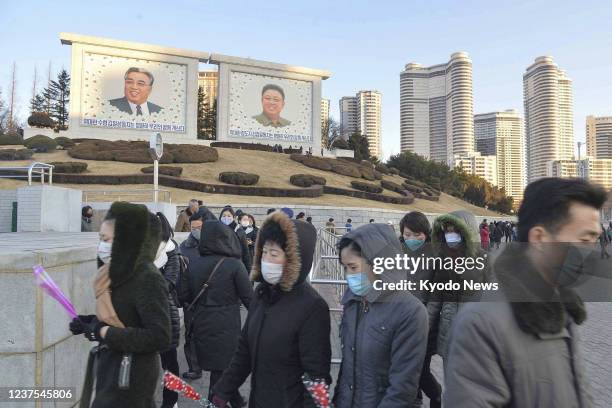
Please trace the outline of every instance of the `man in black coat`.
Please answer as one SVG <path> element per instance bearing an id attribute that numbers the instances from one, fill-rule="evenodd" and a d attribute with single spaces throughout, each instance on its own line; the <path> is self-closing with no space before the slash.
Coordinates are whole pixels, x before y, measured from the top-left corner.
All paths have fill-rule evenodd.
<path id="1" fill-rule="evenodd" d="M 251 374 L 251 393 L 249 399 L 249 408 L 267 407 L 282 408 L 315 407 L 314 403 L 302 383 L 302 375 L 306 373 L 312 378 L 330 383 L 331 346 L 330 341 L 330 319 L 328 305 L 306 280 L 312 264 L 316 238 L 316 230 L 311 224 L 289 218 L 279 210 L 268 217 L 260 229 L 255 248 L 254 262 L 250 280 L 261 282 L 257 289 L 232 362 L 221 378 L 213 388 L 213 402 L 222 408 L 247 378 Z M 270 241 L 282 247 L 285 259 L 279 281 L 273 285 L 263 278 L 262 265 L 263 249 Z"/>

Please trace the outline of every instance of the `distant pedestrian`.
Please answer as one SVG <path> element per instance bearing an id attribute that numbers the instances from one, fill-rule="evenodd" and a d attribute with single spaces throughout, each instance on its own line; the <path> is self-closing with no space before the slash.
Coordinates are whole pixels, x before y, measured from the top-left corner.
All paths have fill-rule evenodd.
<path id="1" fill-rule="evenodd" d="M 369 223 L 373 223 L 376 221 L 374 219 L 370 219 L 369 222 Z"/>
<path id="2" fill-rule="evenodd" d="M 239 228 L 235 220 L 235 213 L 232 207 L 228 205 L 223 208 L 219 216 L 219 221 L 235 232 L 239 240 L 241 248 L 241 258 L 246 270 L 249 271 L 251 267 L 251 257 L 248 246 L 246 235 L 243 229 Z"/>
<path id="3" fill-rule="evenodd" d="M 191 199 L 188 204 L 187 208 L 182 211 L 179 215 L 175 226 L 174 231 L 179 232 L 190 232 L 190 226 L 189 219 L 194 213 L 198 211 L 199 207 L 198 200 L 194 199 Z"/>
<path id="4" fill-rule="evenodd" d="M 304 212 L 299 212 L 297 216 L 296 217 L 297 220 L 302 220 L 304 221 L 306 216 Z"/>
<path id="5" fill-rule="evenodd" d="M 351 232 L 353 227 L 352 222 L 353 221 L 349 218 L 346 223 L 345 226 L 346 233 Z"/>
<path id="6" fill-rule="evenodd" d="M 269 208 L 267 211 L 266 215 L 269 215 L 275 211 L 277 210 L 274 208 Z"/>
<path id="7" fill-rule="evenodd" d="M 84 206 L 82 209 L 81 228 L 81 232 L 92 232 L 92 224 L 93 210 L 91 206 Z"/>
<path id="8" fill-rule="evenodd" d="M 306 218 L 306 222 L 307 222 L 311 224 L 312 224 L 312 217 L 310 216 Z"/>
<path id="9" fill-rule="evenodd" d="M 607 251 L 606 247 L 609 245 L 610 241 L 608 237 L 608 235 L 602 223 L 601 225 L 601 231 L 602 231 L 599 237 L 599 241 L 601 249 L 601 254 L 600 252 L 601 259 L 606 259 L 610 258 L 610 256 Z"/>
<path id="10" fill-rule="evenodd" d="M 335 234 L 336 233 L 334 220 L 333 218 L 329 218 L 328 222 L 325 223 L 326 230 L 333 234 Z"/>
<path id="11" fill-rule="evenodd" d="M 281 207 L 281 211 L 285 213 L 290 219 L 293 218 L 294 214 L 293 210 L 292 209 L 287 207 L 283 207 L 282 209 Z"/>

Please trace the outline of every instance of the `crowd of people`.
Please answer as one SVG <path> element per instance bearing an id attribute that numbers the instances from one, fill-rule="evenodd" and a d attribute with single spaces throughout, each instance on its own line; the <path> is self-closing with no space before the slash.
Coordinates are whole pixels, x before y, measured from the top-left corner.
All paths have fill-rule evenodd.
<path id="1" fill-rule="evenodd" d="M 186 369 L 182 376 L 190 381 L 201 377 L 203 371 L 211 372 L 207 397 L 216 407 L 284 408 L 321 406 L 303 385 L 303 376 L 333 388 L 333 403 L 336 408 L 419 407 L 427 396 L 431 407 L 534 407 L 574 408 L 591 406 L 576 327 L 586 320 L 585 305 L 571 287 L 584 265 L 565 262 L 573 244 L 610 243 L 612 223 L 604 229 L 598 212 L 608 197 L 603 190 L 582 180 L 547 178 L 528 185 L 516 222 L 478 222 L 470 212 L 459 210 L 437 216 L 432 224 L 424 213 L 411 210 L 399 222 L 399 234 L 387 223 L 370 222 L 357 227 L 348 218 L 336 248 L 348 284 L 341 302 L 343 312 L 339 331 L 342 362 L 337 379 L 331 379 L 331 311 L 325 299 L 308 283 L 318 233 L 303 211 L 294 216 L 292 209 L 271 210 L 258 228 L 253 216 L 227 206 L 217 216 L 195 199 L 180 215 L 173 231 L 163 213 L 152 214 L 142 205 L 114 202 L 101 225 L 98 252 L 98 272 L 95 280 L 96 314 L 74 318 L 69 330 L 99 344 L 90 352 L 83 396 L 85 407 L 152 407 L 161 368 L 178 375 L 179 307 L 184 311 Z M 469 271 L 420 265 L 417 271 L 388 266 L 381 274 L 373 269 L 378 258 L 439 258 L 444 260 L 477 259 L 503 241 L 527 244 L 528 249 L 503 248 L 493 263 Z M 482 302 L 483 293 L 461 286 L 460 290 L 444 284 L 468 281 L 480 283 L 500 282 L 512 289 L 512 295 L 503 291 L 495 301 Z M 376 282 L 393 283 L 405 279 L 440 284 L 437 290 L 376 290 Z M 433 355 L 441 356 L 444 368 L 443 384 L 430 370 Z M 162 408 L 177 406 L 178 394 L 164 390 Z M 174 231 L 189 232 L 189 236 L 179 245 L 174 239 Z M 250 396 L 241 395 L 239 388 L 250 377 Z M 246 321 L 241 325 L 240 307 L 248 309 Z M 516 294 L 528 296 L 529 301 L 514 302 Z M 337 230 L 332 218 L 324 228 Z M 565 244 L 563 256 L 557 251 Z"/>

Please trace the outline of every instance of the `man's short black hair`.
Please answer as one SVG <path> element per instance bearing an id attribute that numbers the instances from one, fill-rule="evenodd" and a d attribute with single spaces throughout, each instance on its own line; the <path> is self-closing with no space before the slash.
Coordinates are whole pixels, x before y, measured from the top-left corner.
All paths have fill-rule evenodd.
<path id="1" fill-rule="evenodd" d="M 281 95 L 283 100 L 285 100 L 285 95 L 284 91 L 280 86 L 273 84 L 266 84 L 262 89 L 262 97 L 264 93 L 269 90 L 273 90 L 279 92 Z"/>
<path id="2" fill-rule="evenodd" d="M 263 225 L 263 228 L 260 229 L 258 239 L 262 247 L 268 242 L 272 242 L 278 244 L 285 252 L 286 250 L 287 238 L 285 233 L 281 227 L 277 222 L 268 222 Z"/>
<path id="3" fill-rule="evenodd" d="M 401 219 L 400 224 L 400 233 L 403 235 L 405 227 L 415 233 L 421 233 L 425 234 L 427 243 L 429 242 L 431 237 L 431 226 L 428 219 L 422 212 L 417 211 L 413 211 L 408 213 Z"/>
<path id="4" fill-rule="evenodd" d="M 94 211 L 93 210 L 91 206 L 87 205 L 87 206 L 82 207 L 82 216 L 85 217 L 89 210 L 90 210 Z"/>
<path id="5" fill-rule="evenodd" d="M 203 222 L 207 220 L 216 220 L 216 218 L 212 212 L 205 207 L 200 207 L 189 219 L 190 222 L 199 220 Z"/>
<path id="6" fill-rule="evenodd" d="M 274 208 L 269 208 L 267 211 L 267 215 L 271 214 L 273 212 L 277 210 Z"/>
<path id="7" fill-rule="evenodd" d="M 355 252 L 361 256 L 361 248 L 358 243 L 353 240 L 353 239 L 345 237 L 342 237 L 336 246 L 338 255 L 339 255 L 341 262 L 341 254 L 343 249 L 347 248 L 351 249 Z"/>
<path id="8" fill-rule="evenodd" d="M 568 179 L 556 178 L 543 178 L 528 185 L 525 190 L 524 197 L 518 212 L 518 242 L 528 242 L 528 234 L 531 229 L 539 224 L 552 233 L 556 233 L 567 221 L 570 205 L 574 203 L 579 203 L 599 209 L 603 206 L 607 199 L 607 192 L 602 188 L 592 184 L 583 179 L 573 178 Z"/>

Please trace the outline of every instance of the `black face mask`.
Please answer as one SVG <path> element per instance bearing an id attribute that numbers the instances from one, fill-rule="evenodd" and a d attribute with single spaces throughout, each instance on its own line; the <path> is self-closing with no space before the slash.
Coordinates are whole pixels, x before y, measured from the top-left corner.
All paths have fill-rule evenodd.
<path id="1" fill-rule="evenodd" d="M 581 278 L 585 277 L 584 266 L 587 258 L 593 254 L 595 250 L 587 245 L 583 245 L 569 244 L 566 256 L 562 265 L 553 268 L 553 282 L 560 288 L 565 288 L 570 287 L 578 282 Z"/>

